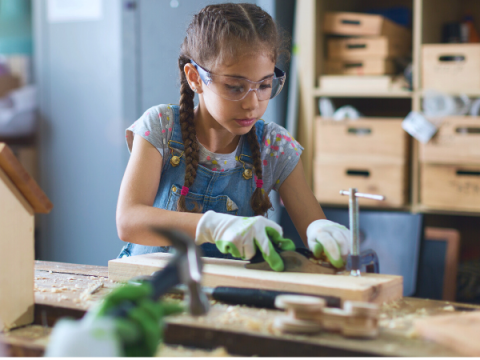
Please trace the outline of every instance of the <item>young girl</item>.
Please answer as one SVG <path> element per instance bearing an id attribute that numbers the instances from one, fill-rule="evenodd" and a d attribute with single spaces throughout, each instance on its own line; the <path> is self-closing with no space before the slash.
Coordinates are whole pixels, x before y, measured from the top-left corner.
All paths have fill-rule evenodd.
<path id="1" fill-rule="evenodd" d="M 178 61 L 181 83 L 179 105 L 159 105 L 151 108 L 127 130 L 127 142 L 131 155 L 121 186 L 117 210 L 117 226 L 119 237 L 127 243 L 118 257 L 169 251 L 169 240 L 160 238 L 149 230 L 151 226 L 176 228 L 188 232 L 203 249 L 205 256 L 251 259 L 258 248 L 274 270 L 283 271 L 283 262 L 272 246 L 272 240 L 282 249 L 295 248 L 291 241 L 282 238 L 283 230 L 278 224 L 264 217 L 271 205 L 268 195 L 271 190 L 278 191 L 289 214 L 303 240 L 318 258 L 324 253 L 334 266 L 341 267 L 349 251 L 348 229 L 325 219 L 324 213 L 307 185 L 300 157 L 303 149 L 282 126 L 261 120 L 269 101 L 281 91 L 285 81 L 285 73 L 274 66 L 282 46 L 273 18 L 257 6 L 250 4 L 222 4 L 208 6 L 195 15 L 187 30 Z M 199 104 L 194 108 L 194 94 L 198 94 Z"/>

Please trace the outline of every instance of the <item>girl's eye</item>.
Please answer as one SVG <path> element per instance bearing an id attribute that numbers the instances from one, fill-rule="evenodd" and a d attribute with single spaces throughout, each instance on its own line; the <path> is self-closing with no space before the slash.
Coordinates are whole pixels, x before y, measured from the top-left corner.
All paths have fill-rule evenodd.
<path id="1" fill-rule="evenodd" d="M 232 92 L 243 92 L 243 87 L 241 86 L 237 86 L 225 84 L 226 89 Z"/>
<path id="2" fill-rule="evenodd" d="M 265 90 L 271 88 L 272 88 L 271 84 L 263 84 L 259 87 L 261 91 L 262 90 Z"/>

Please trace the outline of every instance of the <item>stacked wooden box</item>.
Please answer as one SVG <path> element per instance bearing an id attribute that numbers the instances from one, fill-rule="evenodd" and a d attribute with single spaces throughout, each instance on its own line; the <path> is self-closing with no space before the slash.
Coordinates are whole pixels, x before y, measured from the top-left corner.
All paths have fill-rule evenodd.
<path id="1" fill-rule="evenodd" d="M 480 211 L 480 117 L 460 116 L 453 116 L 444 118 L 436 135 L 426 144 L 420 145 L 421 176 L 421 203 L 429 207 L 446 210 L 450 209 L 462 211 Z"/>
<path id="2" fill-rule="evenodd" d="M 382 75 L 395 73 L 394 58 L 408 55 L 410 51 L 411 35 L 409 30 L 379 15 L 343 12 L 326 12 L 324 20 L 324 32 L 328 34 L 349 36 L 353 37 L 334 38 L 328 39 L 328 58 L 325 63 L 324 73 L 334 75 Z"/>
<path id="3" fill-rule="evenodd" d="M 406 132 L 401 128 L 402 118 L 363 118 L 356 120 L 335 121 L 318 117 L 316 121 L 316 144 L 314 166 L 314 193 L 319 202 L 325 204 L 348 204 L 348 197 L 338 195 L 339 191 L 354 187 L 360 192 L 377 194 L 386 196 L 386 201 L 382 202 L 365 199 L 359 199 L 361 205 L 396 207 L 404 206 L 407 200 L 408 180 L 408 143 L 409 139 Z"/>

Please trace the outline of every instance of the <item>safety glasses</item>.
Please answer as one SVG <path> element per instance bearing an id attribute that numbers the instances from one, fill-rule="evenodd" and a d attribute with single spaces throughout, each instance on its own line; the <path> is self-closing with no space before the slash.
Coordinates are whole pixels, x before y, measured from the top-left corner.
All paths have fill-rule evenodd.
<path id="1" fill-rule="evenodd" d="M 239 101 L 245 98 L 251 91 L 255 91 L 259 101 L 268 100 L 273 98 L 279 94 L 283 87 L 286 79 L 286 75 L 285 72 L 275 67 L 274 74 L 266 79 L 256 82 L 243 78 L 233 76 L 217 75 L 210 72 L 193 61 L 192 59 L 191 62 L 196 68 L 202 81 L 215 93 L 226 100 Z"/>

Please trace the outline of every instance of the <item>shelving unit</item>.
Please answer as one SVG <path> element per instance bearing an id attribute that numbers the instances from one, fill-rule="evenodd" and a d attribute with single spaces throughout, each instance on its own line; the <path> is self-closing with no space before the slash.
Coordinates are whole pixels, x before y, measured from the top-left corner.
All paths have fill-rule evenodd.
<path id="1" fill-rule="evenodd" d="M 410 111 L 421 111 L 424 92 L 421 81 L 421 62 L 422 44 L 441 43 L 442 25 L 447 22 L 459 21 L 466 12 L 470 12 L 474 18 L 478 31 L 480 31 L 480 1 L 476 0 L 385 0 L 381 2 L 381 7 L 405 6 L 412 10 L 412 77 L 413 91 L 393 90 L 385 92 L 373 91 L 326 91 L 319 88 L 318 79 L 322 73 L 326 49 L 326 37 L 323 31 L 323 17 L 326 11 L 362 12 L 366 9 L 380 7 L 378 1 L 372 0 L 302 0 L 297 2 L 296 24 L 298 57 L 298 70 L 300 93 L 298 139 L 305 149 L 302 158 L 308 183 L 313 188 L 313 167 L 315 143 L 315 120 L 319 113 L 317 100 L 321 97 L 330 97 L 337 106 L 337 101 L 342 105 L 352 102 L 359 104 L 369 100 L 369 107 L 389 101 L 399 106 L 391 108 L 396 113 L 389 116 L 404 116 Z M 395 210 L 407 210 L 417 212 L 439 214 L 480 215 L 480 211 L 464 211 L 447 208 L 431 208 L 421 204 L 420 183 L 419 143 L 412 138 L 410 153 L 409 201 L 407 205 Z M 476 91 L 469 91 L 467 95 L 473 98 L 480 97 L 480 89 Z M 386 106 L 380 107 L 379 111 L 384 111 Z M 388 116 L 384 113 L 376 116 Z"/>

